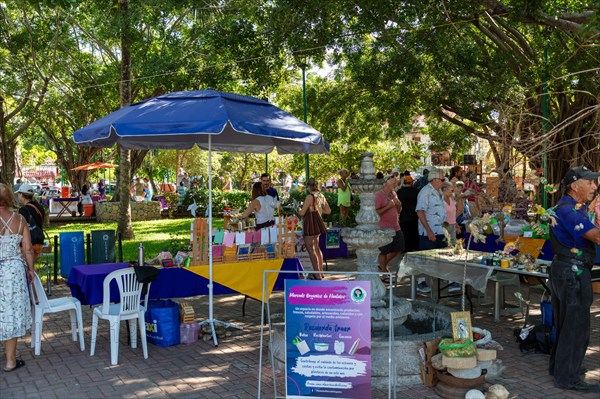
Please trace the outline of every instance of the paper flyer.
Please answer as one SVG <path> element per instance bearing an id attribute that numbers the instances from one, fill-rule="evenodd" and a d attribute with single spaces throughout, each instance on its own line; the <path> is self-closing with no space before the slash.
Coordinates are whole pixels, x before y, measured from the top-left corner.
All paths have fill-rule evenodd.
<path id="1" fill-rule="evenodd" d="M 286 397 L 294 399 L 309 398 L 334 398 L 363 399 L 371 396 L 371 328 L 370 305 L 370 283 L 366 281 L 340 281 L 286 280 L 285 300 L 286 326 Z"/>

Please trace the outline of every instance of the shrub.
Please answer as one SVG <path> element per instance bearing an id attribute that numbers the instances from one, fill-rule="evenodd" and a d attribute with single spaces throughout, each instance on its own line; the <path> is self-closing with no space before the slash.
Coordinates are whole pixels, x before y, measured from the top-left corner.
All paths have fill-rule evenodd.
<path id="1" fill-rule="evenodd" d="M 213 189 L 212 196 L 213 212 L 218 213 L 222 212 L 225 205 L 235 209 L 245 210 L 251 198 L 251 194 L 247 192 L 238 190 L 224 191 L 217 189 Z M 181 206 L 186 209 L 191 204 L 195 201 L 199 205 L 204 209 L 206 209 L 208 204 L 208 189 L 189 189 L 186 193 Z"/>

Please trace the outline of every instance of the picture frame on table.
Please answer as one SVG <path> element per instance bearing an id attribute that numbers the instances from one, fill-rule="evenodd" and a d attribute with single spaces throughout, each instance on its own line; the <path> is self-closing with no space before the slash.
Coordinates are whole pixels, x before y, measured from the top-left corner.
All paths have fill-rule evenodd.
<path id="1" fill-rule="evenodd" d="M 451 312 L 452 327 L 453 335 L 453 340 L 467 339 L 467 338 L 473 341 L 473 335 L 470 312 L 466 311 L 462 312 Z"/>
<path id="2" fill-rule="evenodd" d="M 326 249 L 336 249 L 340 248 L 340 230 L 338 229 L 328 229 L 326 232 Z"/>

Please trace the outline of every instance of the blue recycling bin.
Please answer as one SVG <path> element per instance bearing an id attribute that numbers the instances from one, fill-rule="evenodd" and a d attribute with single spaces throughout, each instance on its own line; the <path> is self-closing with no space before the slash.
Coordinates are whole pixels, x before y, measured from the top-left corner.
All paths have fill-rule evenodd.
<path id="1" fill-rule="evenodd" d="M 83 231 L 77 232 L 68 232 L 59 234 L 60 244 L 60 273 L 62 277 L 68 278 L 68 277 L 73 266 L 85 264 L 84 235 Z"/>

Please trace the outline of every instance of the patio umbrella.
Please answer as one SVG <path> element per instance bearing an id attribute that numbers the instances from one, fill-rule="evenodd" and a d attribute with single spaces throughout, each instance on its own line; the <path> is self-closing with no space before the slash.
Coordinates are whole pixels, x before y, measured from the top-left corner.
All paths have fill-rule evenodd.
<path id="1" fill-rule="evenodd" d="M 92 162 L 94 163 L 85 164 L 71 169 L 71 170 L 76 171 L 87 171 L 100 169 L 117 168 L 118 166 L 119 165 L 109 163 L 101 162 Z"/>
<path id="2" fill-rule="evenodd" d="M 209 151 L 208 170 L 209 197 L 208 216 L 209 231 L 212 231 L 212 181 L 211 158 L 212 151 L 233 152 L 270 153 L 275 147 L 280 154 L 321 153 L 328 152 L 329 146 L 320 133 L 302 121 L 266 101 L 252 97 L 206 89 L 201 91 L 191 91 L 175 92 L 152 98 L 124 107 L 73 133 L 74 140 L 77 145 L 100 147 L 108 147 L 118 142 L 124 149 L 188 149 L 196 145 Z M 212 246 L 209 245 L 209 318 L 203 322 L 211 325 L 213 341 L 217 345 L 214 323 L 230 324 L 213 319 Z"/>

